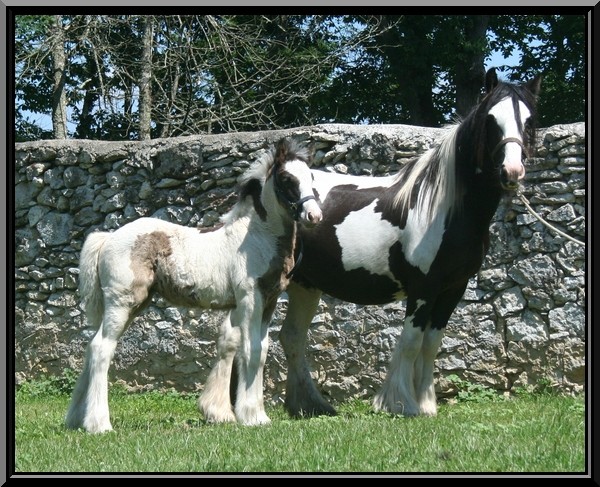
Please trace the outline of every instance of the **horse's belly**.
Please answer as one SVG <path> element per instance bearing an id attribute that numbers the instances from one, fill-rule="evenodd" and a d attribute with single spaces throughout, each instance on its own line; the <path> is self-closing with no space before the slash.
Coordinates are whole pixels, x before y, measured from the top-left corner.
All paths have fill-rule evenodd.
<path id="1" fill-rule="evenodd" d="M 406 295 L 398 281 L 384 275 L 374 274 L 362 268 L 347 271 L 323 264 L 303 266 L 294 277 L 294 280 L 305 286 L 316 288 L 331 296 L 344 301 L 367 305 L 379 305 L 404 299 Z"/>
<path id="2" fill-rule="evenodd" d="M 235 307 L 235 298 L 228 286 L 223 286 L 216 283 L 210 283 L 203 286 L 196 284 L 187 284 L 183 282 L 173 282 L 173 280 L 162 280 L 158 279 L 156 287 L 156 292 L 173 304 L 179 306 L 191 307 L 209 309 L 229 309 Z"/>

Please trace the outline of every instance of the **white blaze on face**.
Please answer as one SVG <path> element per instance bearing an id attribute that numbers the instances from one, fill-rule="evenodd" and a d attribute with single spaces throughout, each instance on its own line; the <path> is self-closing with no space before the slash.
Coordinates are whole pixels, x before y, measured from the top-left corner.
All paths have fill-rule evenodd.
<path id="1" fill-rule="evenodd" d="M 507 97 L 495 105 L 488 113 L 494 116 L 495 120 L 502 132 L 504 139 L 513 137 L 522 140 L 522 136 L 519 130 L 513 107 L 513 103 L 511 98 Z M 524 175 L 524 169 L 522 165 L 522 150 L 519 144 L 512 142 L 508 142 L 505 146 L 505 157 L 503 164 L 507 172 L 517 175 L 514 179 L 518 179 Z M 531 113 L 524 103 L 520 101 L 518 101 L 522 127 L 531 115 Z"/>

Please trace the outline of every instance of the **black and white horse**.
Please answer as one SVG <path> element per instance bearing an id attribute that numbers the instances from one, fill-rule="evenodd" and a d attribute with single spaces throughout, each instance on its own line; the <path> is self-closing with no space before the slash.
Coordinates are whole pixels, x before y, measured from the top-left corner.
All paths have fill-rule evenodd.
<path id="1" fill-rule="evenodd" d="M 307 333 L 322 293 L 353 303 L 375 305 L 406 299 L 406 314 L 403 328 L 382 387 L 374 399 L 374 409 L 406 415 L 435 415 L 437 410 L 434 382 L 434 362 L 449 318 L 463 295 L 469 279 L 479 270 L 489 245 L 489 226 L 504 191 L 517 188 L 525 173 L 523 161 L 532 143 L 532 121 L 540 84 L 539 76 L 521 86 L 499 82 L 494 69 L 486 73 L 486 95 L 464 120 L 450 128 L 436 147 L 402 167 L 397 174 L 387 177 L 360 177 L 313 170 L 314 186 L 323 211 L 323 221 L 313 229 L 302 229 L 298 235 L 303 244 L 303 257 L 287 290 L 289 301 L 287 313 L 279 336 L 286 356 L 288 371 L 285 402 L 288 412 L 293 416 L 335 414 L 334 408 L 322 397 L 312 380 L 306 357 Z"/>
<path id="2" fill-rule="evenodd" d="M 98 330 L 87 348 L 84 367 L 76 385 L 66 419 L 66 427 L 97 433 L 112 430 L 109 414 L 107 375 L 118 340 L 136 316 L 148 305 L 153 294 L 158 293 L 173 304 L 181 306 L 230 310 L 222 325 L 218 346 L 219 361 L 212 371 L 198 403 L 206 420 L 212 422 L 236 421 L 248 425 L 269 423 L 263 404 L 263 369 L 268 347 L 268 326 L 279 295 L 287 286 L 294 261 L 297 222 L 314 226 L 323 216 L 315 200 L 306 150 L 285 139 L 247 170 L 241 179 L 239 201 L 223 219 L 223 226 L 209 231 L 186 227 L 154 218 L 140 218 L 113 232 L 93 232 L 85 241 L 80 258 L 80 289 L 89 324 Z M 229 395 L 231 366 L 236 351 L 239 381 L 234 412 Z M 226 373 L 218 366 L 226 363 Z"/>

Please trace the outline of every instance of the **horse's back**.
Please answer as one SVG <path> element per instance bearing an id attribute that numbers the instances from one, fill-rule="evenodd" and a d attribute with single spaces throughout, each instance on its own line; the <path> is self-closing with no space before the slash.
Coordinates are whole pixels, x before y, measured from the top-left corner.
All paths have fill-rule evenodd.
<path id="1" fill-rule="evenodd" d="M 318 196 L 321 204 L 325 202 L 330 191 L 336 187 L 351 187 L 355 190 L 374 188 L 386 188 L 392 185 L 395 179 L 395 176 L 387 176 L 367 177 L 348 174 L 342 174 L 326 171 L 319 169 L 312 169 L 312 173 L 314 177 L 313 186 Z"/>

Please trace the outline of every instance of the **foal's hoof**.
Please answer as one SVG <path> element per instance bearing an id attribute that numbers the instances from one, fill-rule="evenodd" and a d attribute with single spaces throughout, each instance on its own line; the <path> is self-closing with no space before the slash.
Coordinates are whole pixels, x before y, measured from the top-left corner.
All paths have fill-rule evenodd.
<path id="1" fill-rule="evenodd" d="M 271 420 L 266 415 L 263 417 L 258 417 L 245 420 L 238 420 L 239 422 L 245 426 L 256 426 L 267 425 L 271 423 Z"/>
<path id="2" fill-rule="evenodd" d="M 99 434 L 108 432 L 113 431 L 112 425 L 110 423 L 83 422 L 85 423 L 79 427 L 74 429 L 82 429 L 91 434 Z"/>

